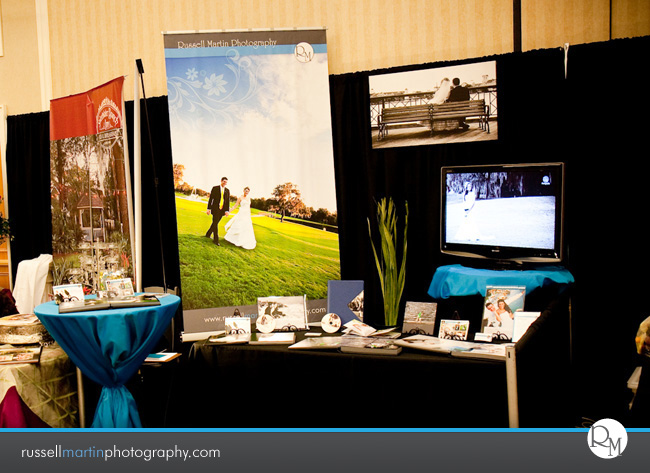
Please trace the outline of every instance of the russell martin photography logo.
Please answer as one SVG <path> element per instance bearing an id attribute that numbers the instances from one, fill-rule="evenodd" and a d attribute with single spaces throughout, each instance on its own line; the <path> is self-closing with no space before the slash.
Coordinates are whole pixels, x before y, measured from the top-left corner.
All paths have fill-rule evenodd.
<path id="1" fill-rule="evenodd" d="M 295 47 L 294 52 L 294 56 L 299 62 L 306 63 L 310 62 L 314 57 L 314 51 L 312 46 L 308 43 L 304 42 L 299 42 Z"/>
<path id="2" fill-rule="evenodd" d="M 601 419 L 592 425 L 588 433 L 588 444 L 591 451 L 597 456 L 604 459 L 614 458 L 620 456 L 626 448 L 628 437 L 627 432 L 622 424 L 615 420 L 611 419 Z"/>

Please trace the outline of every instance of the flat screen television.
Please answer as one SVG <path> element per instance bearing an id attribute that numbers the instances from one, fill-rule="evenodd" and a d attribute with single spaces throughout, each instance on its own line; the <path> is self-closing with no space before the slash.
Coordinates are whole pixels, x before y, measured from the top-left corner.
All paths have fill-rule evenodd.
<path id="1" fill-rule="evenodd" d="M 490 262 L 525 263 L 559 263 L 563 260 L 564 186 L 564 163 L 538 163 L 534 164 L 460 166 L 442 167 L 441 172 L 441 250 L 444 254 L 492 260 Z"/>

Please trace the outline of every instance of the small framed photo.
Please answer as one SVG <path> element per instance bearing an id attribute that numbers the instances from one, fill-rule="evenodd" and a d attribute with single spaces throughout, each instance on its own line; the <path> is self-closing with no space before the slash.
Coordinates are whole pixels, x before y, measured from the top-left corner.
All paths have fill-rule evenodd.
<path id="1" fill-rule="evenodd" d="M 439 333 L 438 337 L 442 339 L 461 340 L 467 340 L 469 327 L 469 320 L 446 320 L 442 319 L 440 325 Z"/>
<path id="2" fill-rule="evenodd" d="M 226 317 L 224 321 L 226 334 L 236 335 L 249 334 L 251 333 L 251 322 L 250 318 L 246 317 Z"/>
<path id="3" fill-rule="evenodd" d="M 423 335 L 433 335 L 436 319 L 437 303 L 423 302 L 417 302 L 407 301 L 406 304 L 403 324 L 402 333 L 414 335 L 418 334 Z"/>
<path id="4" fill-rule="evenodd" d="M 115 297 L 129 297 L 134 295 L 134 291 L 132 282 L 130 278 L 124 278 L 122 279 L 110 279 L 106 280 L 106 288 L 109 293 Z"/>
<path id="5" fill-rule="evenodd" d="M 275 331 L 297 331 L 307 329 L 307 321 L 306 296 L 275 296 L 273 297 L 262 297 L 258 298 L 258 318 L 267 315 L 275 318 Z"/>
<path id="6" fill-rule="evenodd" d="M 481 332 L 491 335 L 493 340 L 505 341 L 509 341 L 513 339 L 514 317 L 517 312 L 523 311 L 526 292 L 526 286 L 487 286 L 484 300 Z"/>
<path id="7" fill-rule="evenodd" d="M 84 297 L 83 286 L 80 284 L 67 284 L 65 285 L 61 285 L 53 286 L 54 299 L 58 305 L 63 302 L 84 302 Z"/>

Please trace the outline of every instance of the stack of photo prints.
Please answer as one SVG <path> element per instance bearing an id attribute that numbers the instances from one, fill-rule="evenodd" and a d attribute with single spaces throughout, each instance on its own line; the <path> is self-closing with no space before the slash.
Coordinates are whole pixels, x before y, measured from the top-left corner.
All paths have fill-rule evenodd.
<path id="1" fill-rule="evenodd" d="M 36 346 L 14 347 L 10 346 L 6 346 L 0 347 L 0 365 L 5 364 L 39 363 L 42 350 L 42 346 Z"/>

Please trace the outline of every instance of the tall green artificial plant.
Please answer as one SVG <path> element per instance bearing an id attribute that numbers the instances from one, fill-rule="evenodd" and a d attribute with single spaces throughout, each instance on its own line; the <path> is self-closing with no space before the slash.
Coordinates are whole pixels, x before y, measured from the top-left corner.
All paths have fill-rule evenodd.
<path id="1" fill-rule="evenodd" d="M 382 198 L 377 205 L 377 219 L 381 253 L 378 252 L 372 237 L 370 219 L 368 219 L 368 229 L 381 286 L 384 304 L 384 321 L 387 326 L 393 326 L 397 324 L 400 304 L 405 283 L 405 271 L 407 251 L 408 203 L 405 203 L 405 215 L 403 239 L 401 243 L 401 261 L 398 265 L 398 248 L 399 244 L 397 229 L 397 212 L 392 198 Z"/>

